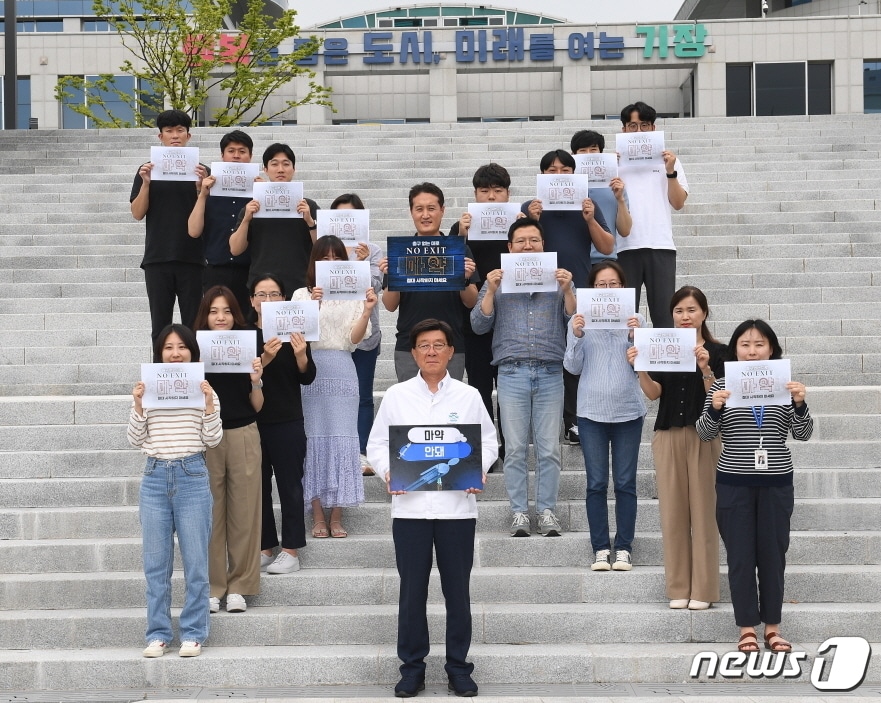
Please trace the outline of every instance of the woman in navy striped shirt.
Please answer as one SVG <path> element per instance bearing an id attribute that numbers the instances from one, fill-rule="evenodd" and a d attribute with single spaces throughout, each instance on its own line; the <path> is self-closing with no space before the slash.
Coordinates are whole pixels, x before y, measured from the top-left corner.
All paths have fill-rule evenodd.
<path id="1" fill-rule="evenodd" d="M 812 434 L 813 422 L 805 402 L 806 389 L 802 383 L 791 381 L 786 386 L 793 399 L 789 406 L 772 405 L 749 408 L 728 408 L 725 403 L 731 395 L 721 378 L 712 385 L 705 401 L 703 413 L 695 425 L 702 441 L 709 441 L 721 434 L 723 449 L 716 471 L 717 522 L 727 553 L 729 582 L 736 623 L 740 629 L 739 650 L 743 652 L 759 651 L 755 626 L 764 621 L 765 648 L 773 652 L 788 652 L 793 647 L 780 634 L 784 585 L 785 559 L 789 544 L 790 520 L 794 504 L 792 458 L 785 441 L 790 433 L 795 440 L 807 441 Z M 735 329 L 728 346 L 729 360 L 756 361 L 782 358 L 782 350 L 776 335 L 769 325 L 761 320 L 746 320 Z"/>

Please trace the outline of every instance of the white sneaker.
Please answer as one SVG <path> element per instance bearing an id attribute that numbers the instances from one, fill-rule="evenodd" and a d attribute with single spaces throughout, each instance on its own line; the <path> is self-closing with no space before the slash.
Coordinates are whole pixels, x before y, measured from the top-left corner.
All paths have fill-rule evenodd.
<path id="1" fill-rule="evenodd" d="M 231 613 L 236 612 L 245 612 L 247 608 L 246 602 L 243 596 L 239 594 L 227 594 L 226 599 L 226 611 Z"/>
<path id="2" fill-rule="evenodd" d="M 596 552 L 595 555 L 595 561 L 591 566 L 591 570 L 596 571 L 607 571 L 611 569 L 610 558 L 610 549 L 604 549 Z"/>
<path id="3" fill-rule="evenodd" d="M 300 570 L 300 565 L 299 558 L 295 557 L 284 551 L 281 551 L 274 561 L 267 567 L 266 572 L 270 574 L 286 574 L 298 571 Z"/>
<path id="4" fill-rule="evenodd" d="M 362 476 L 371 476 L 375 475 L 373 468 L 365 454 L 360 454 L 360 464 L 362 471 Z"/>
<path id="5" fill-rule="evenodd" d="M 143 657 L 148 658 L 155 658 L 162 657 L 168 649 L 167 643 L 161 640 L 154 640 L 149 642 L 148 646 L 142 652 Z"/>
<path id="6" fill-rule="evenodd" d="M 616 557 L 615 561 L 612 565 L 612 569 L 618 571 L 630 571 L 632 568 L 631 553 L 625 550 L 616 550 Z"/>
<path id="7" fill-rule="evenodd" d="M 209 597 L 209 607 L 210 613 L 214 614 L 220 612 L 220 599 L 215 597 Z"/>
<path id="8" fill-rule="evenodd" d="M 274 562 L 275 558 L 273 555 L 266 555 L 261 552 L 260 555 L 260 572 L 266 572 L 268 566 Z"/>
<path id="9" fill-rule="evenodd" d="M 182 641 L 179 651 L 179 657 L 193 657 L 201 655 L 201 643 L 194 641 Z"/>

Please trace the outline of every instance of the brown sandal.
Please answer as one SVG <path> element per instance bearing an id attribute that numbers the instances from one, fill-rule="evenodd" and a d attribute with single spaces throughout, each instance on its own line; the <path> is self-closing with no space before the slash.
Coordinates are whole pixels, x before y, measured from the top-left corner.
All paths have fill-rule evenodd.
<path id="1" fill-rule="evenodd" d="M 323 521 L 314 522 L 311 534 L 313 538 L 319 538 L 321 539 L 329 537 L 327 522 Z"/>
<path id="2" fill-rule="evenodd" d="M 792 652 L 792 645 L 780 635 L 779 631 L 769 632 L 764 634 L 765 648 L 772 652 Z M 771 641 L 776 639 L 776 641 Z"/>
<path id="3" fill-rule="evenodd" d="M 330 530 L 331 537 L 336 538 L 345 538 L 348 536 L 348 532 L 344 529 L 340 521 L 331 521 L 330 524 L 331 532 Z"/>
<path id="4" fill-rule="evenodd" d="M 741 652 L 748 653 L 757 652 L 760 650 L 756 633 L 754 632 L 747 632 L 741 635 L 736 648 Z"/>

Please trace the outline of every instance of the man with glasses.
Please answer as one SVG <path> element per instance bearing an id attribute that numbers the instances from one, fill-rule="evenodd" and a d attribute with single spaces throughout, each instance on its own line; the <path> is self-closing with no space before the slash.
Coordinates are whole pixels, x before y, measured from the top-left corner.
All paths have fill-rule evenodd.
<path id="1" fill-rule="evenodd" d="M 401 661 L 401 678 L 394 690 L 397 697 L 406 698 L 416 696 L 425 686 L 425 657 L 429 654 L 430 643 L 426 611 L 429 583 L 434 551 L 446 606 L 446 669 L 449 689 L 459 696 L 476 696 L 479 689 L 471 676 L 475 665 L 466 661 L 472 637 L 472 625 L 469 584 L 473 560 L 477 507 L 475 495 L 480 489 L 429 491 L 391 491 L 392 497 L 393 537 L 400 580 L 397 653 Z M 422 425 L 479 424 L 481 428 L 481 464 L 484 475 L 497 458 L 497 439 L 493 423 L 477 390 L 450 377 L 447 368 L 455 353 L 452 329 L 446 322 L 429 318 L 415 324 L 409 334 L 410 352 L 419 370 L 415 377 L 387 389 L 374 422 L 367 445 L 367 456 L 375 471 L 389 486 L 389 427 L 393 425 Z"/>
<path id="2" fill-rule="evenodd" d="M 558 291 L 533 293 L 499 292 L 504 272 L 498 268 L 487 273 L 477 304 L 471 312 L 472 329 L 479 334 L 494 330 L 492 344 L 494 365 L 498 367 L 498 403 L 506 409 L 501 419 L 504 434 L 508 439 L 504 461 L 504 477 L 513 515 L 510 535 L 516 537 L 529 537 L 531 530 L 528 508 L 528 483 L 527 450 L 531 428 L 536 457 L 535 482 L 535 507 L 537 531 L 546 536 L 560 536 L 562 528 L 555 514 L 561 468 L 559 433 L 562 417 L 563 371 L 562 362 L 565 352 L 565 336 L 569 318 L 577 310 L 571 272 L 559 267 L 554 274 L 559 286 Z M 536 219 L 524 218 L 515 221 L 508 231 L 508 250 L 512 253 L 540 253 L 544 251 L 544 239 L 541 225 Z"/>
<path id="3" fill-rule="evenodd" d="M 682 210 L 688 195 L 688 184 L 680 162 L 672 151 L 663 150 L 664 168 L 645 170 L 633 168 L 626 171 L 632 223 L 631 234 L 618 242 L 618 261 L 624 270 L 628 284 L 636 289 L 636 306 L 639 307 L 641 288 L 645 284 L 650 317 L 654 327 L 672 327 L 673 323 L 668 304 L 675 289 L 676 257 L 672 226 L 672 209 Z M 621 111 L 622 132 L 655 132 L 656 110 L 643 102 L 637 102 L 626 107 Z"/>

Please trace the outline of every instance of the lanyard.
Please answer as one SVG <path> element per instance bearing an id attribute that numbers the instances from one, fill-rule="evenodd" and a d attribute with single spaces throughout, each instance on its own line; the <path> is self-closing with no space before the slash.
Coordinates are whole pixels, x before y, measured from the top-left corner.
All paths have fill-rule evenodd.
<path id="1" fill-rule="evenodd" d="M 761 433 L 764 415 L 764 406 L 753 406 L 752 411 L 755 421 L 760 433 L 760 439 L 759 446 L 761 449 L 763 442 L 763 437 L 762 433 Z"/>

